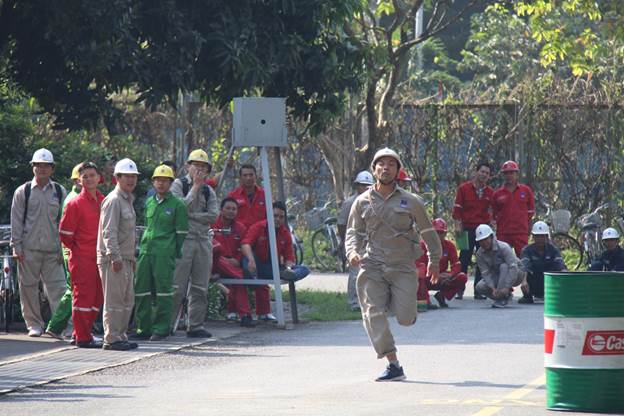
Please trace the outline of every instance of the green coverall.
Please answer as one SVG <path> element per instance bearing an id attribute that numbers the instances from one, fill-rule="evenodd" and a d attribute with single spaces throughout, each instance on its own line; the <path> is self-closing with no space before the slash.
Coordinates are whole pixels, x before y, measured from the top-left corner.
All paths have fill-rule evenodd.
<path id="1" fill-rule="evenodd" d="M 72 315 L 72 292 L 70 276 L 67 261 L 68 263 L 69 250 L 64 247 L 63 248 L 64 269 L 66 274 L 66 290 L 61 299 L 47 327 L 47 331 L 60 335 L 65 330 Z M 67 203 L 79 194 L 80 190 L 74 185 L 69 193 L 63 202 L 61 216 Z"/>
<path id="2" fill-rule="evenodd" d="M 187 208 L 184 203 L 169 192 L 164 199 L 159 202 L 156 195 L 147 199 L 145 210 L 145 220 L 146 228 L 141 240 L 135 280 L 135 306 L 137 331 L 137 335 L 156 335 L 165 336 L 169 335 L 172 310 L 174 290 L 172 286 L 176 259 L 181 257 L 181 251 L 188 229 L 188 221 Z M 155 309 L 152 308 L 152 302 L 155 294 Z"/>

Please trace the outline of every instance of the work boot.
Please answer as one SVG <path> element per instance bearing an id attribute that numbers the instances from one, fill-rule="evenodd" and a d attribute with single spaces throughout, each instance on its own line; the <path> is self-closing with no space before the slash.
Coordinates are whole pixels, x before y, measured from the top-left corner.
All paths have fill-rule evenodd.
<path id="1" fill-rule="evenodd" d="M 241 319 L 240 323 L 241 327 L 247 327 L 249 328 L 254 327 L 256 326 L 252 319 L 251 315 L 247 314 L 249 315 L 244 315 Z"/>
<path id="2" fill-rule="evenodd" d="M 131 345 L 128 342 L 124 341 L 118 341 L 110 344 L 106 343 L 103 344 L 102 349 L 106 350 L 121 351 L 126 351 L 132 349 Z"/>
<path id="3" fill-rule="evenodd" d="M 76 347 L 81 348 L 97 349 L 101 349 L 103 347 L 103 343 L 93 340 L 86 342 L 76 342 Z"/>
<path id="4" fill-rule="evenodd" d="M 525 295 L 519 299 L 518 302 L 520 304 L 533 304 L 534 302 L 533 296 L 531 295 Z"/>
<path id="5" fill-rule="evenodd" d="M 430 310 L 436 310 L 440 308 L 436 305 L 432 303 L 430 303 L 427 305 L 427 309 Z"/>
<path id="6" fill-rule="evenodd" d="M 28 336 L 31 337 L 41 337 L 43 331 L 42 329 L 37 327 L 32 327 L 28 332 Z"/>
<path id="7" fill-rule="evenodd" d="M 438 303 L 440 308 L 447 308 L 449 307 L 442 293 L 441 292 L 437 292 L 434 296 Z"/>
<path id="8" fill-rule="evenodd" d="M 151 334 L 141 333 L 135 333 L 137 334 L 132 334 L 128 336 L 128 339 L 133 340 L 149 340 L 151 336 Z"/>
<path id="9" fill-rule="evenodd" d="M 236 322 L 238 319 L 238 314 L 234 312 L 229 312 L 226 317 L 226 321 L 231 322 Z"/>
<path id="10" fill-rule="evenodd" d="M 406 376 L 405 375 L 402 367 L 393 364 L 389 364 L 384 372 L 378 377 L 374 380 L 377 382 L 398 381 L 405 380 Z"/>
<path id="11" fill-rule="evenodd" d="M 258 318 L 258 320 L 268 322 L 277 322 L 277 319 L 273 314 L 269 313 L 267 314 L 259 315 Z"/>
<path id="12" fill-rule="evenodd" d="M 463 289 L 459 291 L 458 291 L 455 297 L 455 299 L 461 300 L 463 299 L 464 289 Z"/>
<path id="13" fill-rule="evenodd" d="M 187 337 L 190 338 L 211 338 L 212 336 L 209 332 L 202 328 L 198 329 L 192 330 L 191 331 L 187 331 Z"/>

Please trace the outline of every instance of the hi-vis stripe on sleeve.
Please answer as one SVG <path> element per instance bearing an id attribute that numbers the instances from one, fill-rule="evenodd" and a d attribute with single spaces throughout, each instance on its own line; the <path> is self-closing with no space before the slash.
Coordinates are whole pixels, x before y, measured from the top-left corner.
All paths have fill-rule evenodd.
<path id="1" fill-rule="evenodd" d="M 431 231 L 435 232 L 435 229 L 431 227 L 432 228 L 427 228 L 422 230 L 421 233 L 429 232 L 433 232 Z"/>
<path id="2" fill-rule="evenodd" d="M 189 232 L 185 231 L 176 231 L 177 234 L 186 234 Z"/>
<path id="3" fill-rule="evenodd" d="M 61 228 L 60 232 L 61 234 L 68 235 L 74 235 L 74 232 L 63 230 Z"/>
<path id="4" fill-rule="evenodd" d="M 459 208 L 463 208 L 463 206 L 459 204 L 454 204 L 454 206 Z"/>

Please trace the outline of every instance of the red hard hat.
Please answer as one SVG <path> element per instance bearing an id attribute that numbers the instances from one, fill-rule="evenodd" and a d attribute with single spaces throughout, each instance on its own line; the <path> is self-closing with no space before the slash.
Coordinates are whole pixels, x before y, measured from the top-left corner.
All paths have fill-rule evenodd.
<path id="1" fill-rule="evenodd" d="M 437 218 L 432 221 L 432 224 L 435 231 L 440 232 L 447 232 L 447 225 L 446 221 L 441 218 Z"/>
<path id="2" fill-rule="evenodd" d="M 515 171 L 519 171 L 519 169 L 518 164 L 514 161 L 510 160 L 505 162 L 504 162 L 501 167 L 501 172 Z"/>
<path id="3" fill-rule="evenodd" d="M 412 178 L 408 176 L 408 175 L 404 168 L 401 168 L 397 176 L 397 180 L 402 181 L 412 181 Z"/>

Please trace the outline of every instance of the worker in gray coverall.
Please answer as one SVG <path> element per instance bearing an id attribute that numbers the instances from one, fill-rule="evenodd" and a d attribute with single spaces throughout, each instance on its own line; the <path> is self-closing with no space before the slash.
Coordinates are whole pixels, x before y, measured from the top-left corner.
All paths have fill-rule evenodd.
<path id="1" fill-rule="evenodd" d="M 519 261 L 510 245 L 505 242 L 496 239 L 493 231 L 489 225 L 485 224 L 480 224 L 475 231 L 475 239 L 479 244 L 480 247 L 476 253 L 477 263 L 482 275 L 482 280 L 477 283 L 475 290 L 480 294 L 486 296 L 494 301 L 492 305 L 493 308 L 504 308 L 513 297 L 513 287 L 518 286 L 524 281 L 526 274 L 519 266 Z"/>
<path id="2" fill-rule="evenodd" d="M 354 186 L 356 193 L 345 200 L 342 205 L 339 213 L 337 217 L 337 226 L 340 239 L 342 245 L 341 250 L 344 249 L 344 245 L 349 214 L 352 206 L 356 198 L 374 184 L 374 177 L 367 171 L 360 171 L 357 175 L 354 181 Z M 356 288 L 356 279 L 359 272 L 359 267 L 349 266 L 349 271 L 347 292 L 348 304 L 352 311 L 360 311 Z"/>
<path id="3" fill-rule="evenodd" d="M 212 266 L 212 238 L 211 225 L 216 219 L 219 213 L 219 206 L 215 192 L 205 181 L 212 167 L 205 151 L 198 149 L 191 152 L 187 160 L 188 175 L 174 181 L 171 188 L 172 194 L 180 199 L 186 204 L 188 212 L 189 230 L 182 248 L 182 257 L 177 261 L 174 278 L 173 320 L 175 320 L 190 277 L 189 301 L 188 306 L 189 325 L 187 329 L 187 337 L 196 338 L 208 338 L 212 336 L 203 326 L 208 305 L 207 294 Z"/>
<path id="4" fill-rule="evenodd" d="M 439 261 L 441 254 L 441 243 L 426 213 L 424 204 L 421 198 L 397 186 L 396 179 L 401 163 L 398 154 L 389 148 L 383 148 L 375 154 L 371 166 L 376 182 L 371 188 L 357 197 L 350 212 L 346 237 L 346 253 L 351 266 L 360 266 L 360 272 L 357 279 L 357 290 L 365 329 L 379 358 L 387 357 L 389 363 L 386 369 L 375 381 L 396 381 L 406 379 L 403 369 L 399 364 L 394 339 L 389 327 L 388 314 L 395 314 L 399 325 L 409 326 L 415 323 L 417 316 L 417 300 L 418 278 L 414 260 L 422 255 L 418 239 L 422 236 L 429 250 L 429 262 L 426 273 L 431 276 L 432 283 L 437 283 L 439 276 Z"/>

